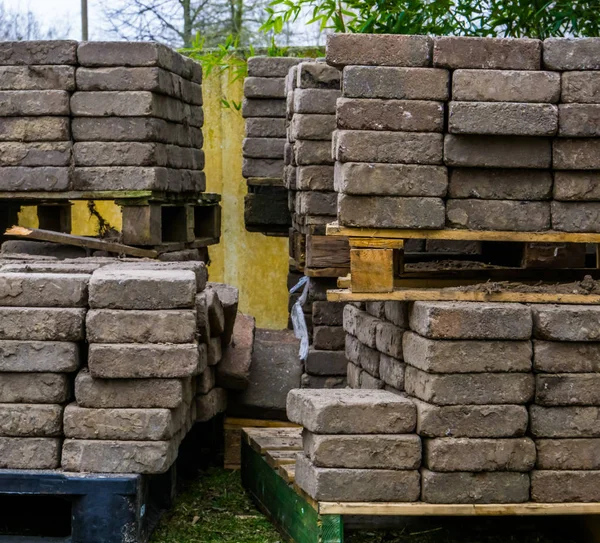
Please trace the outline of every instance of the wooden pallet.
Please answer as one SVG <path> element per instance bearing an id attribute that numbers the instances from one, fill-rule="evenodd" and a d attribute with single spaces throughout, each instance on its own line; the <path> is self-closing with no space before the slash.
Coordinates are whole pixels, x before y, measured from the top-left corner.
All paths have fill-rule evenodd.
<path id="1" fill-rule="evenodd" d="M 600 531 L 596 517 L 600 514 L 600 503 L 539 503 L 505 504 L 445 504 L 372 502 L 368 503 L 332 502 L 315 501 L 294 483 L 294 464 L 287 460 L 292 457 L 285 456 L 285 464 L 273 460 L 282 445 L 290 440 L 290 431 L 284 432 L 280 429 L 259 429 L 249 428 L 244 430 L 242 438 L 242 479 L 245 487 L 261 510 L 265 513 L 288 540 L 297 543 L 343 543 L 344 517 L 349 515 L 370 516 L 456 516 L 467 517 L 492 516 L 590 516 L 588 525 L 592 543 L 600 543 Z M 300 440 L 300 430 L 296 430 L 298 438 Z"/>
<path id="2" fill-rule="evenodd" d="M 600 243 L 600 233 L 535 232 L 478 231 L 453 229 L 435 230 L 407 230 L 352 228 L 342 227 L 334 223 L 327 226 L 327 236 L 342 236 L 348 239 L 350 247 L 350 268 L 351 276 L 349 288 L 353 293 L 388 294 L 394 292 L 396 278 L 405 278 L 404 261 L 404 241 L 412 239 L 428 239 L 466 241 L 473 240 L 488 242 L 515 242 L 527 244 L 537 243 L 584 244 L 594 244 L 598 247 Z M 525 268 L 520 271 L 514 270 L 511 277 L 502 274 L 506 272 L 497 271 L 495 280 L 508 279 L 521 281 L 526 280 L 525 276 L 533 271 Z M 491 280 L 489 271 L 486 279 L 481 273 L 469 283 L 464 272 L 456 272 L 454 279 L 462 281 L 454 286 Z M 538 269 L 535 276 L 541 277 Z"/>

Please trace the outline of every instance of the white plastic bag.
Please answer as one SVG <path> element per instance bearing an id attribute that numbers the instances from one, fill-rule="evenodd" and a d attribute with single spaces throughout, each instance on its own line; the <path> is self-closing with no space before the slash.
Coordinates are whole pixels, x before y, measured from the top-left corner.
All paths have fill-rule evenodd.
<path id="1" fill-rule="evenodd" d="M 309 336 L 305 318 L 302 306 L 305 304 L 308 296 L 309 277 L 303 276 L 298 282 L 289 292 L 292 294 L 297 291 L 302 287 L 304 287 L 301 295 L 298 300 L 294 303 L 290 313 L 295 335 L 300 341 L 299 359 L 303 361 L 307 359 L 309 348 Z"/>

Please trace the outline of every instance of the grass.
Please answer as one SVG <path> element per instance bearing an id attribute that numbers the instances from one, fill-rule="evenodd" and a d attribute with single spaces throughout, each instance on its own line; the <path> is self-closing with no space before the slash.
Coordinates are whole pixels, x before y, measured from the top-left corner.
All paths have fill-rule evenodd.
<path id="1" fill-rule="evenodd" d="M 239 472 L 232 472 L 221 469 L 211 468 L 190 484 L 178 498 L 174 508 L 164 515 L 150 543 L 283 543 L 282 538 L 271 524 L 255 507 L 242 488 Z M 366 531 L 350 533 L 345 539 L 346 543 L 580 543 L 581 539 L 573 539 L 570 520 L 566 518 L 474 518 L 470 519 L 458 518 L 443 519 L 430 517 L 418 519 L 395 531 Z"/>

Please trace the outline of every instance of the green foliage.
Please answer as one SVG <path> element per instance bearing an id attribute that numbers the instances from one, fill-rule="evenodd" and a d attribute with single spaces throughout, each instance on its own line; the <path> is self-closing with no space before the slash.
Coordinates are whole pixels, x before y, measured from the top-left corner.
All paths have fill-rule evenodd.
<path id="1" fill-rule="evenodd" d="M 347 0 L 273 0 L 267 9 L 268 19 L 261 29 L 267 32 L 281 32 L 285 24 L 297 21 L 301 14 L 310 14 L 310 23 L 318 22 L 323 30 L 328 29 L 337 32 L 446 35 L 548 38 L 552 36 L 600 36 L 600 0 Z"/>

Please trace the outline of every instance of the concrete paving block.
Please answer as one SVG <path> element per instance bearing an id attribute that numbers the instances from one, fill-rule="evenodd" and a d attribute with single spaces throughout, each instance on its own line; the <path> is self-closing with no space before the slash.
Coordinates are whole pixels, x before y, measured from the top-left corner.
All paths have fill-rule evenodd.
<path id="1" fill-rule="evenodd" d="M 77 41 L 73 40 L 27 40 L 25 41 L 4 41 L 0 46 L 0 65 L 9 65 L 13 66 L 20 65 L 77 65 Z"/>
<path id="2" fill-rule="evenodd" d="M 600 407 L 594 406 L 548 407 L 532 405 L 529 407 L 530 419 L 530 433 L 537 438 L 593 438 L 600 437 Z"/>
<path id="3" fill-rule="evenodd" d="M 220 362 L 216 367 L 216 376 L 218 385 L 226 389 L 241 390 L 246 389 L 249 383 L 255 337 L 256 326 L 254 317 L 238 313 L 233 331 L 232 340 L 228 346 L 224 349 L 222 358 Z"/>
<path id="4" fill-rule="evenodd" d="M 407 365 L 405 377 L 405 386 L 407 393 L 427 402 L 437 405 L 484 405 L 507 404 L 528 404 L 534 396 L 535 382 L 533 374 L 523 373 L 437 374 L 427 373 Z"/>
<path id="5" fill-rule="evenodd" d="M 513 372 L 530 372 L 532 368 L 532 346 L 530 341 L 488 341 L 466 340 L 432 340 L 409 331 L 405 333 L 402 339 L 404 358 L 406 363 L 421 370 L 433 373 L 482 373 Z"/>
<path id="6" fill-rule="evenodd" d="M 532 502 L 551 503 L 561 503 L 576 502 L 593 503 L 600 500 L 600 470 L 576 471 L 535 470 L 531 474 L 531 498 Z"/>
<path id="7" fill-rule="evenodd" d="M 85 308 L 54 308 L 20 307 L 0 307 L 0 340 L 47 341 L 81 341 L 84 337 Z"/>
<path id="8" fill-rule="evenodd" d="M 39 373 L 2 373 L 0 376 L 0 404 L 9 404 L 13 403 L 22 404 L 61 404 L 68 400 L 71 394 L 71 388 L 67 374 Z"/>
<path id="9" fill-rule="evenodd" d="M 48 341 L 19 341 L 5 340 L 0 342 L 0 373 L 11 372 L 22 373 L 69 373 L 78 369 L 80 362 L 79 346 L 75 343 Z"/>
<path id="10" fill-rule="evenodd" d="M 5 403 L 0 405 L 0 436 L 7 437 L 62 437 L 63 413 L 63 406 L 59 405 L 23 404 L 13 403 L 15 404 Z"/>
<path id="11" fill-rule="evenodd" d="M 60 438 L 10 437 L 0 437 L 0 469 L 7 469 L 43 470 L 52 469 L 57 469 L 60 465 L 61 447 L 62 442 Z"/>
<path id="12" fill-rule="evenodd" d="M 319 434 L 403 434 L 413 432 L 416 422 L 416 413 L 414 405 L 409 399 L 381 390 L 346 390 L 292 390 L 288 396 L 287 403 L 287 413 L 290 420 L 305 427 L 309 431 Z"/>
<path id="13" fill-rule="evenodd" d="M 530 478 L 528 473 L 508 472 L 486 472 L 472 473 L 466 472 L 442 473 L 421 469 L 422 489 L 421 500 L 426 503 L 459 503 L 463 504 L 478 503 L 484 504 L 503 503 L 524 503 L 529 501 Z"/>
<path id="14" fill-rule="evenodd" d="M 533 333 L 535 338 L 548 340 L 573 342 L 580 341 L 597 341 L 600 337 L 600 307 L 595 306 L 538 304 L 532 305 L 533 325 Z"/>
<path id="15" fill-rule="evenodd" d="M 533 366 L 536 371 L 542 373 L 600 373 L 600 343 L 592 342 L 568 342 L 535 340 L 533 343 L 534 354 L 533 359 Z"/>
<path id="16" fill-rule="evenodd" d="M 296 463 L 295 481 L 298 486 L 314 499 L 321 501 L 340 501 L 347 502 L 380 501 L 411 502 L 419 500 L 420 488 L 420 479 L 419 472 L 414 470 L 362 469 L 327 468 L 315 467 L 303 453 L 299 453 Z"/>
<path id="17" fill-rule="evenodd" d="M 561 374 L 536 374 L 536 396 L 535 401 L 537 405 L 552 406 L 600 406 L 600 373 L 571 373 Z"/>
<path id="18" fill-rule="evenodd" d="M 537 460 L 536 467 L 541 470 L 600 470 L 600 439 L 584 439 L 539 439 L 535 442 L 537 450 Z"/>
<path id="19" fill-rule="evenodd" d="M 558 71 L 581 70 L 600 70 L 600 64 L 599 56 L 600 50 L 600 39 L 596 38 L 549 38 L 543 41 L 543 59 L 544 67 L 548 69 Z"/>
<path id="20" fill-rule="evenodd" d="M 100 269 L 93 274 L 89 285 L 90 307 L 98 309 L 166 309 L 193 308 L 196 291 L 196 277 L 192 271 L 180 270 L 175 271 L 159 270 L 114 269 L 108 270 Z"/>
<path id="21" fill-rule="evenodd" d="M 534 170 L 462 168 L 455 168 L 450 171 L 450 176 L 447 195 L 451 198 L 465 198 L 489 200 L 548 200 L 552 198 L 553 178 L 551 171 Z"/>

